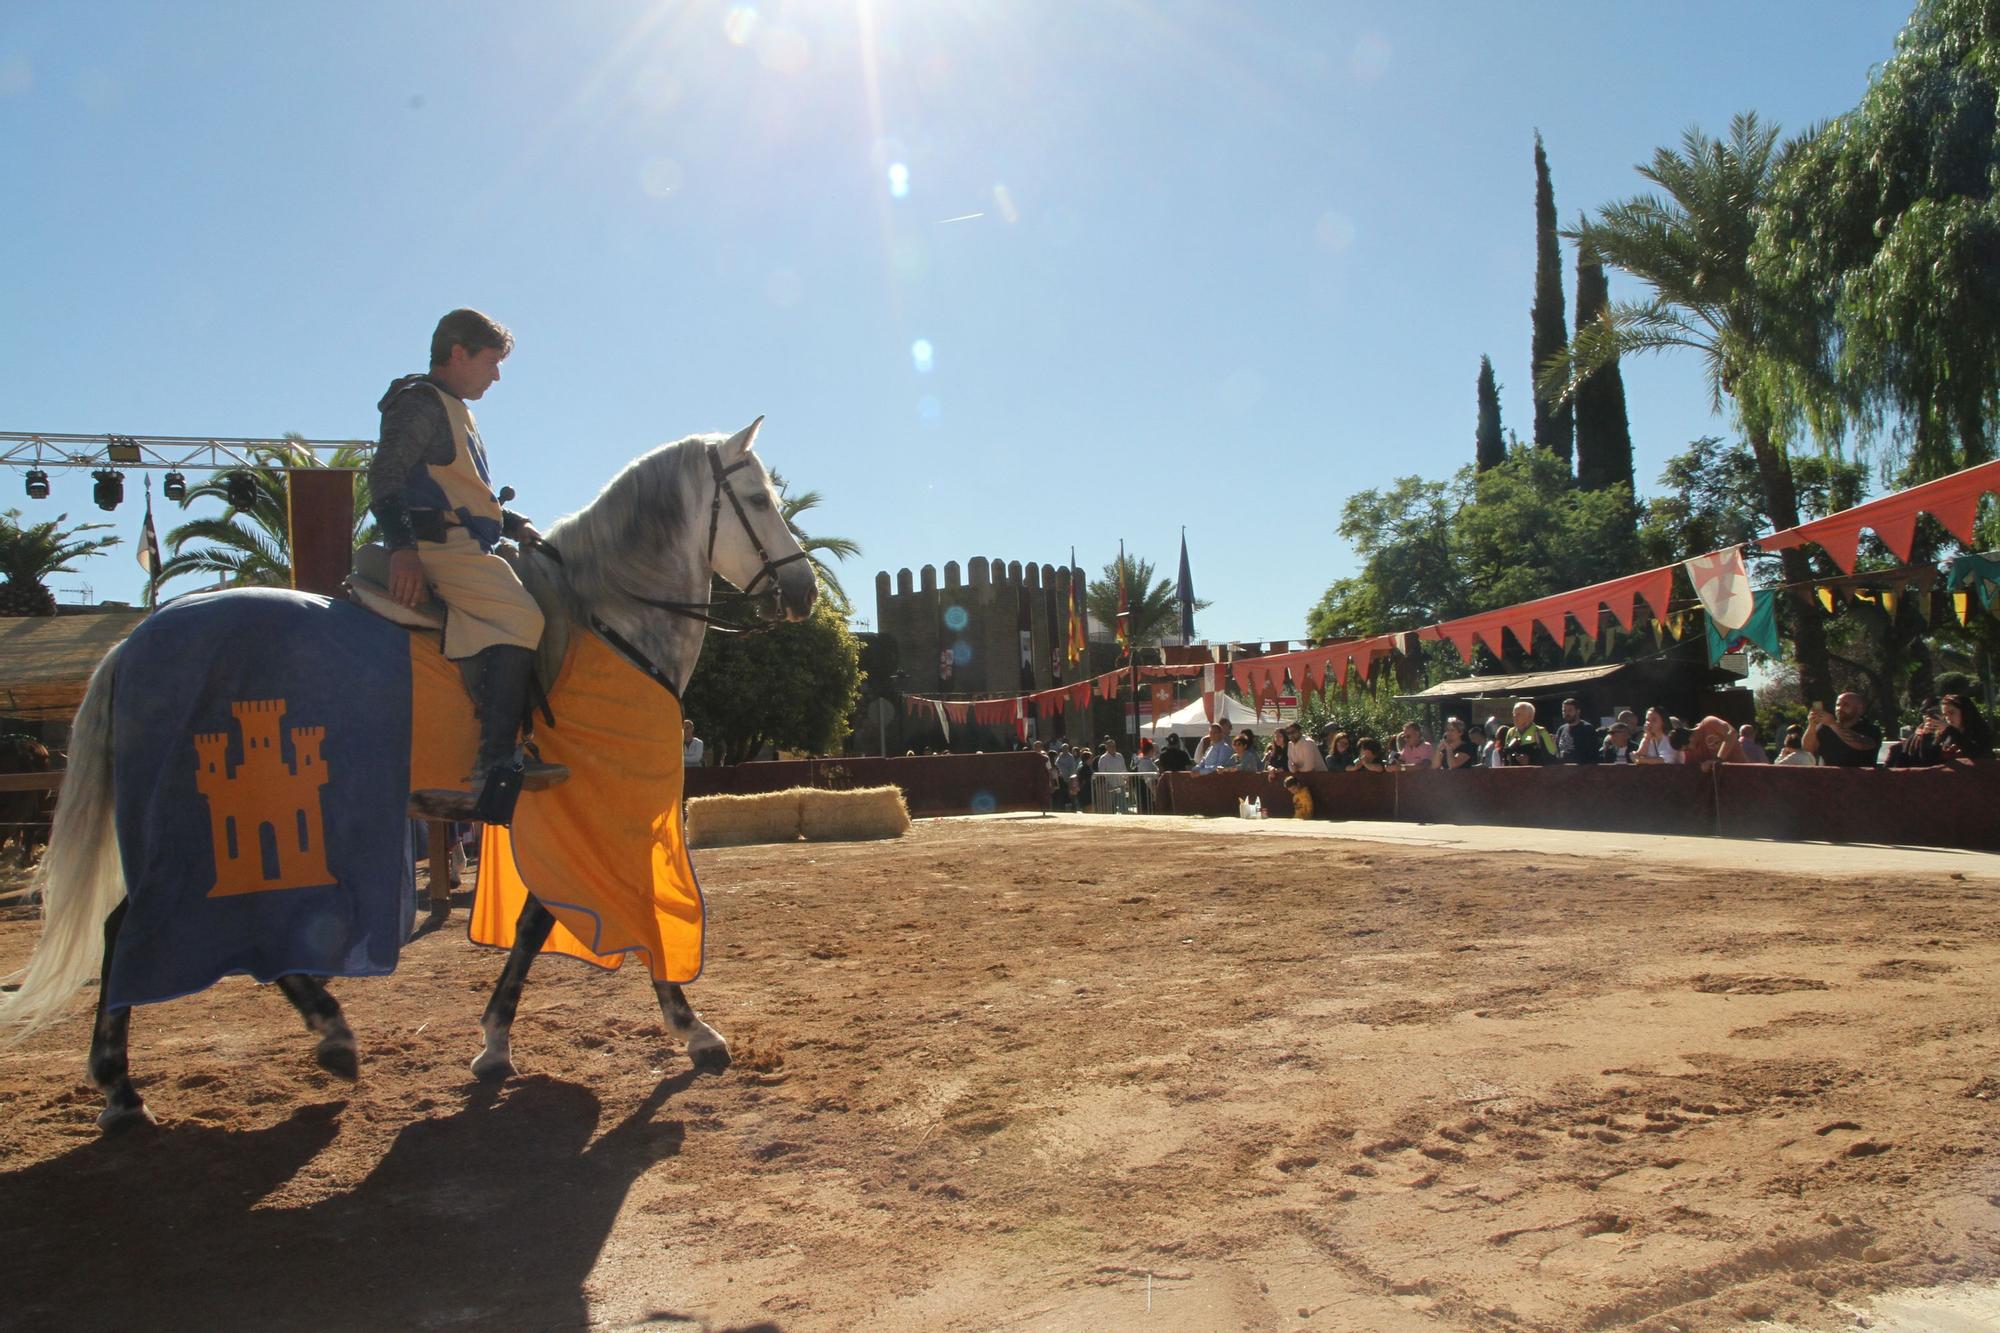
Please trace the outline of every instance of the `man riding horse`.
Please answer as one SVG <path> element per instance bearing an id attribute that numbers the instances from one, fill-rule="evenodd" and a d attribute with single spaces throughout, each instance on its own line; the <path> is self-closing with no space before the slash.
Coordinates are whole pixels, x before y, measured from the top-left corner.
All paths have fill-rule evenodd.
<path id="1" fill-rule="evenodd" d="M 526 545 L 541 539 L 527 518 L 503 508 L 494 491 L 484 447 L 469 406 L 500 379 L 500 365 L 513 347 L 511 332 L 477 310 L 457 309 L 440 319 L 432 337 L 429 372 L 395 379 L 378 403 L 382 416 L 379 444 L 369 470 L 371 509 L 389 556 L 388 593 L 405 606 L 417 607 L 434 596 L 446 606 L 443 655 L 465 667 L 480 728 L 476 761 L 463 790 L 433 789 L 413 793 L 413 805 L 432 818 L 469 819 L 490 776 L 515 764 L 519 727 L 526 713 L 544 616 L 509 562 L 494 549 L 504 537 Z M 567 779 L 569 770 L 529 755 L 522 757 L 522 788 L 535 791 Z"/>

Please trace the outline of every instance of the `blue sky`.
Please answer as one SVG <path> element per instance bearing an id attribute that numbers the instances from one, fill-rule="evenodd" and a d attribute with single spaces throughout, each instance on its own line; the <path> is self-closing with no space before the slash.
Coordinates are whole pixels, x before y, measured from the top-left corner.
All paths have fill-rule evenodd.
<path id="1" fill-rule="evenodd" d="M 381 389 L 421 365 L 436 316 L 461 303 L 482 307 L 515 329 L 518 348 L 478 412 L 501 480 L 544 522 L 585 502 L 626 460 L 659 442 L 767 416 L 762 452 L 797 485 L 825 492 L 810 526 L 863 544 L 842 575 L 870 621 L 874 571 L 978 556 L 1102 566 L 1122 539 L 1170 575 L 1185 523 L 1207 637 L 1293 637 L 1328 582 L 1355 567 L 1335 528 L 1346 496 L 1410 473 L 1441 477 L 1471 457 L 1479 355 L 1494 358 L 1507 426 L 1527 435 L 1534 131 L 1543 132 L 1564 220 L 1640 187 L 1631 167 L 1693 123 L 1717 132 L 1745 108 L 1794 129 L 1853 107 L 1908 13 L 1897 3 L 1198 4 L 1190 0 L 774 0 L 770 3 L 74 4 L 20 0 L 0 11 L 0 148 L 9 261 L 0 271 L 0 430 L 372 438 Z M 1691 361 L 1653 358 L 1624 367 L 1642 486 L 1692 437 L 1724 432 Z M 132 599 L 142 586 L 129 543 L 54 585 Z M 66 472 L 37 513 L 91 514 L 86 476 Z M 136 473 L 118 530 L 137 536 Z"/>

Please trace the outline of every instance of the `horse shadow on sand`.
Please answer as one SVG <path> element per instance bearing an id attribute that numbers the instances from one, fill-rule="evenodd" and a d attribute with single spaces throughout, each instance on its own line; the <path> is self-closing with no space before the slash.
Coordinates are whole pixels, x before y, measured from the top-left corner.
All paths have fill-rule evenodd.
<path id="1" fill-rule="evenodd" d="M 598 1136 L 602 1103 L 583 1086 L 545 1077 L 519 1079 L 498 1092 L 475 1087 L 462 1111 L 408 1125 L 365 1179 L 350 1191 L 289 1207 L 282 1201 L 287 1185 L 337 1138 L 343 1101 L 307 1106 L 267 1129 L 239 1130 L 184 1124 L 88 1144 L 0 1179 L 0 1328 L 126 1329 L 131 1328 L 584 1328 L 591 1322 L 583 1287 L 634 1181 L 681 1149 L 685 1127 L 653 1115 L 696 1077 L 691 1070 L 664 1081 L 622 1121 Z"/>

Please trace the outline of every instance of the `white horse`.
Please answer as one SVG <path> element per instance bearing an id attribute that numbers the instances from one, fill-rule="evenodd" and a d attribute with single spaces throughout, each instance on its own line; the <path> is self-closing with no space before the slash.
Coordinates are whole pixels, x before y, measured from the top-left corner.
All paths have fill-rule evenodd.
<path id="1" fill-rule="evenodd" d="M 657 449 L 628 465 L 587 507 L 550 527 L 546 549 L 524 553 L 517 567 L 547 617 L 540 657 L 543 680 L 553 680 L 576 635 L 596 634 L 633 665 L 679 696 L 695 664 L 711 615 L 712 575 L 737 585 L 764 616 L 801 620 L 810 614 L 818 591 L 814 568 L 785 523 L 777 496 L 752 445 L 761 420 L 733 436 L 696 436 Z M 96 669 L 74 725 L 70 755 L 49 849 L 34 878 L 44 904 L 45 929 L 16 993 L 0 999 L 0 1026 L 10 1044 L 61 1015 L 73 995 L 98 972 L 108 983 L 128 894 L 114 822 L 112 704 L 120 652 L 114 650 Z M 516 925 L 516 938 L 482 1022 L 486 1044 L 472 1068 L 488 1080 L 510 1075 L 509 1033 L 529 966 L 555 923 L 553 915 L 531 893 Z M 132 1085 L 126 1056 L 130 1008 L 111 1008 L 101 989 L 90 1057 L 90 1076 L 107 1098 L 98 1123 L 108 1131 L 154 1118 Z M 274 981 L 319 1038 L 315 1060 L 332 1074 L 357 1077 L 357 1046 L 337 1004 L 318 977 L 294 974 Z M 679 984 L 660 982 L 655 987 L 664 1018 L 697 1064 L 727 1065 L 727 1042 L 693 1012 Z M 383 883 L 381 893 L 400 894 L 404 886 Z"/>

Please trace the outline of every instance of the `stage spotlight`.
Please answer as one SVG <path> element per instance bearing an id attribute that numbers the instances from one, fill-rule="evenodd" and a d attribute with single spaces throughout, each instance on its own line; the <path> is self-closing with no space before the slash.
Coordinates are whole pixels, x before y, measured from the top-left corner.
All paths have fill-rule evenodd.
<path id="1" fill-rule="evenodd" d="M 26 474 L 25 482 L 27 495 L 31 499 L 39 500 L 48 498 L 50 491 L 50 484 L 47 472 L 40 469 L 31 469 Z"/>
<path id="2" fill-rule="evenodd" d="M 162 492 L 165 499 L 175 502 L 184 501 L 187 493 L 187 487 L 184 475 L 178 471 L 168 471 L 163 479 Z"/>
<path id="3" fill-rule="evenodd" d="M 239 511 L 247 511 L 253 507 L 256 500 L 257 490 L 254 480 L 249 473 L 239 470 L 228 473 L 225 479 L 225 489 L 228 502 L 233 509 Z"/>
<path id="4" fill-rule="evenodd" d="M 93 498 L 96 505 L 107 512 L 115 509 L 123 500 L 123 472 L 112 469 L 100 469 L 92 473 L 94 479 Z"/>

